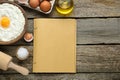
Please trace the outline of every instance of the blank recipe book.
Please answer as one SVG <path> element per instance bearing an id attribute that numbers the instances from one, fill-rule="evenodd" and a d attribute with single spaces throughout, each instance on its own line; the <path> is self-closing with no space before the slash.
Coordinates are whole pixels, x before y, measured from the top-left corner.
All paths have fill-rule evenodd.
<path id="1" fill-rule="evenodd" d="M 33 72 L 36 73 L 75 73 L 76 71 L 76 20 L 74 19 L 34 19 L 34 46 L 33 63 Z"/>

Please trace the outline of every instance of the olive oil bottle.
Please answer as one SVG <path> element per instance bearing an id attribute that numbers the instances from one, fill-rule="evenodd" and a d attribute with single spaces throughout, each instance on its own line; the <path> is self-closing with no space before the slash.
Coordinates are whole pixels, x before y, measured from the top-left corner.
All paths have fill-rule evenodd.
<path id="1" fill-rule="evenodd" d="M 56 9 L 59 13 L 64 14 L 68 14 L 72 12 L 74 4 L 73 5 L 73 0 L 57 0 L 56 3 Z"/>

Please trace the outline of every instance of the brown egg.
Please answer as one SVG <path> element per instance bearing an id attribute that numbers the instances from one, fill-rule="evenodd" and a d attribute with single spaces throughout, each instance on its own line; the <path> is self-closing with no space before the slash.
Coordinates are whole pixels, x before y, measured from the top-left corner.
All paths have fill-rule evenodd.
<path id="1" fill-rule="evenodd" d="M 29 5 L 33 8 L 37 8 L 39 6 L 40 2 L 40 0 L 29 0 Z"/>
<path id="2" fill-rule="evenodd" d="M 49 0 L 43 0 L 46 1 L 51 1 Z"/>
<path id="3" fill-rule="evenodd" d="M 46 1 L 41 2 L 40 7 L 41 10 L 45 12 L 48 12 L 51 8 L 51 3 L 50 2 L 45 0 Z"/>

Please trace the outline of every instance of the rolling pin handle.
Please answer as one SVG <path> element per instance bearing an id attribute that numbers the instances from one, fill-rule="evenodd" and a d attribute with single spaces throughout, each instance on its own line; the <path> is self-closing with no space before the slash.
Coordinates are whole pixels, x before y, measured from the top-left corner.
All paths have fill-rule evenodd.
<path id="1" fill-rule="evenodd" d="M 29 70 L 28 69 L 17 65 L 12 62 L 10 62 L 8 66 L 8 68 L 11 68 L 24 75 L 28 75 L 29 74 Z"/>

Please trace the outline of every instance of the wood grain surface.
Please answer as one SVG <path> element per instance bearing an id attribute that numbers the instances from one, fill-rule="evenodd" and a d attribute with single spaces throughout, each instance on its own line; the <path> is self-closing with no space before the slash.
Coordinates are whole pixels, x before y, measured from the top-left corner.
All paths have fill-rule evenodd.
<path id="1" fill-rule="evenodd" d="M 2 51 L 12 56 L 13 58 L 13 62 L 14 62 L 22 66 L 27 67 L 30 71 L 30 75 L 26 76 L 23 76 L 19 74 L 15 71 L 11 69 L 7 70 L 9 71 L 4 71 L 0 70 L 0 80 L 120 80 L 120 0 L 74 0 L 74 9 L 72 13 L 68 15 L 61 15 L 56 12 L 55 7 L 54 8 L 51 14 L 47 15 L 45 15 L 37 11 L 29 9 L 29 8 L 22 6 L 26 12 L 27 14 L 28 21 L 27 32 L 29 32 L 33 33 L 33 19 L 36 18 L 66 18 L 64 19 L 69 18 L 76 19 L 77 21 L 77 56 L 77 73 L 75 74 L 36 74 L 32 73 L 33 53 L 33 42 L 29 43 L 26 43 L 23 38 L 15 44 L 7 46 L 0 46 L 0 51 Z M 21 61 L 17 59 L 15 54 L 17 50 L 20 46 L 25 47 L 29 50 L 30 54 L 29 58 L 25 61 Z"/>
<path id="2" fill-rule="evenodd" d="M 116 43 L 120 44 L 120 18 L 98 18 L 96 19 L 76 19 L 77 21 L 77 44 L 104 44 L 102 43 L 107 44 L 116 44 Z M 34 25 L 33 19 L 29 19 L 28 21 L 27 32 L 32 32 L 33 34 L 33 23 Z M 20 41 L 13 45 L 33 45 L 33 42 L 29 43 L 26 43 L 23 38 Z"/>
<path id="3" fill-rule="evenodd" d="M 3 80 L 120 80 L 120 73 L 79 73 L 77 74 L 31 74 L 28 76 L 23 76 L 19 74 L 12 74 L 0 75 L 0 79 Z"/>
<path id="4" fill-rule="evenodd" d="M 77 66 L 76 64 L 77 68 L 77 72 L 120 72 L 120 52 L 119 54 L 120 50 L 120 45 L 79 45 L 81 46 L 77 46 Z M 25 47 L 29 50 L 30 54 L 29 58 L 28 59 L 24 61 L 20 61 L 15 57 L 16 51 L 13 50 L 18 50 L 16 49 L 20 47 L 18 46 L 3 46 L 5 47 L 0 47 L 0 51 L 1 50 L 6 53 L 14 57 L 13 60 L 14 62 L 20 64 L 18 65 L 22 65 L 28 68 L 29 68 L 29 69 L 32 73 L 32 57 L 33 47 L 31 46 L 22 46 Z M 5 73 L 13 73 L 16 71 L 11 70 L 10 71 L 2 72 Z"/>

